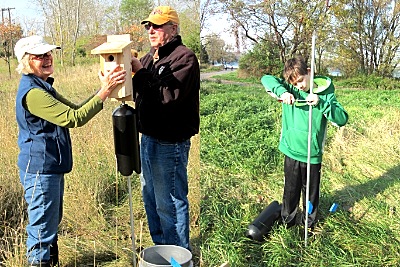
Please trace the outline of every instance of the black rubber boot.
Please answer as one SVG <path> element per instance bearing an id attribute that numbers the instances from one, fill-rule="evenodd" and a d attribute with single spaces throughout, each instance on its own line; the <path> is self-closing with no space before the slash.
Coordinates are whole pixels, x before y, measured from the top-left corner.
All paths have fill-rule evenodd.
<path id="1" fill-rule="evenodd" d="M 50 248 L 50 262 L 49 262 L 51 267 L 59 267 L 59 254 L 57 241 L 51 245 Z"/>

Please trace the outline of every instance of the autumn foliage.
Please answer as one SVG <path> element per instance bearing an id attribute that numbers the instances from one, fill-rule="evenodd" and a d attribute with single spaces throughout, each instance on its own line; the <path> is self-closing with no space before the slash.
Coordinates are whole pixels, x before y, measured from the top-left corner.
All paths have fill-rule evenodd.
<path id="1" fill-rule="evenodd" d="M 124 30 L 124 33 L 129 33 L 133 42 L 133 46 L 132 48 L 137 50 L 138 51 L 143 51 L 143 50 L 147 44 L 148 43 L 147 34 L 145 34 L 144 30 L 143 25 L 131 25 Z"/>
<path id="2" fill-rule="evenodd" d="M 20 25 L 18 24 L 14 24 L 6 22 L 2 22 L 4 23 L 0 23 L 0 57 L 5 59 L 12 54 L 13 48 L 13 46 L 16 42 L 18 40 L 22 37 L 22 29 Z"/>

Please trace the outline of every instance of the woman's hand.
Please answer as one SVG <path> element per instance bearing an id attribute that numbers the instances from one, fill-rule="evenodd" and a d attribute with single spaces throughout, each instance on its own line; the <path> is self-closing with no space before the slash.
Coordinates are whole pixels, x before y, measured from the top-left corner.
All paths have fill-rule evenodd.
<path id="1" fill-rule="evenodd" d="M 98 75 L 101 82 L 101 88 L 97 94 L 102 100 L 104 102 L 110 94 L 117 86 L 118 85 L 124 83 L 126 78 L 126 70 L 119 70 L 122 68 L 118 65 L 116 65 L 109 73 L 105 74 L 101 71 L 99 71 Z"/>

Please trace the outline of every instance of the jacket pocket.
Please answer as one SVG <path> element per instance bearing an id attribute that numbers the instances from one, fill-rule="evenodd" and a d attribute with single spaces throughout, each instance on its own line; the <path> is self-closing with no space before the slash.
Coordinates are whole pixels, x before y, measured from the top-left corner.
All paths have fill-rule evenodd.
<path id="1" fill-rule="evenodd" d="M 282 141 L 281 139 L 282 144 L 286 147 L 288 151 L 295 155 L 306 156 L 308 155 L 308 131 L 304 131 L 293 128 L 287 130 L 282 137 Z M 317 138 L 315 133 L 312 133 L 311 140 L 311 157 L 319 156 L 322 152 L 318 144 Z"/>
<path id="2" fill-rule="evenodd" d="M 46 170 L 48 168 L 53 168 L 50 166 L 58 166 L 62 164 L 61 150 L 59 141 L 57 137 L 45 137 L 44 158 L 45 166 Z"/>

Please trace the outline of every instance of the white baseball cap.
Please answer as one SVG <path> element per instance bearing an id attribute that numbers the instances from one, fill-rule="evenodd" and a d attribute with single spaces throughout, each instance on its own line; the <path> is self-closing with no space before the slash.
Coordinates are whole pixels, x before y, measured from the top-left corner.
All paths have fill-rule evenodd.
<path id="1" fill-rule="evenodd" d="M 42 36 L 35 35 L 27 37 L 23 38 L 22 38 L 17 42 L 14 48 L 15 54 L 18 60 L 18 62 L 20 62 L 24 55 L 27 53 L 35 55 L 39 55 L 44 54 L 54 49 L 61 49 L 61 47 L 56 45 L 51 45 L 46 42 Z"/>

